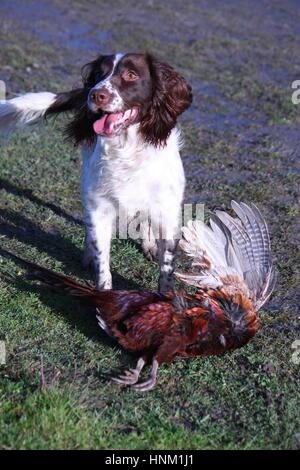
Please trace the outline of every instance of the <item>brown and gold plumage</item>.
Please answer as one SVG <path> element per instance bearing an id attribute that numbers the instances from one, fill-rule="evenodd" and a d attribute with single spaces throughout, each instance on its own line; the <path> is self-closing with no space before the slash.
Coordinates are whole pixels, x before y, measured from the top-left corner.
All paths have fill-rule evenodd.
<path id="1" fill-rule="evenodd" d="M 199 221 L 191 221 L 183 230 L 183 238 L 180 243 L 181 248 L 192 260 L 193 273 L 174 273 L 182 282 L 197 287 L 197 293 L 191 294 L 184 291 L 172 292 L 165 294 L 137 290 L 127 291 L 100 291 L 30 262 L 26 262 L 38 279 L 60 288 L 71 295 L 79 297 L 82 303 L 95 307 L 100 327 L 108 334 L 115 338 L 123 348 L 139 355 L 137 367 L 111 379 L 120 384 L 130 386 L 137 390 L 149 390 L 155 386 L 158 366 L 164 362 L 169 362 L 178 357 L 188 357 L 221 354 L 240 347 L 247 343 L 255 334 L 259 327 L 258 309 L 267 301 L 274 287 L 275 275 L 271 260 L 268 228 L 258 208 L 254 205 L 239 204 L 233 201 L 232 207 L 238 217 L 236 219 L 224 212 L 217 211 L 210 221 L 210 227 Z M 149 361 L 152 363 L 150 376 L 146 381 L 138 382 L 141 370 Z"/>

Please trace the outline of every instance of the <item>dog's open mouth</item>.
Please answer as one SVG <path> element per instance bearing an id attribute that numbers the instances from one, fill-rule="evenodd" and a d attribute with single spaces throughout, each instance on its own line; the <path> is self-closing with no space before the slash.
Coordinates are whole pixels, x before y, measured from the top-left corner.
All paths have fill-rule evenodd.
<path id="1" fill-rule="evenodd" d="M 106 114 L 98 120 L 94 122 L 93 126 L 95 133 L 100 135 L 107 136 L 112 136 L 116 135 L 123 129 L 134 123 L 137 117 L 139 110 L 137 106 L 135 106 L 123 112 Z"/>

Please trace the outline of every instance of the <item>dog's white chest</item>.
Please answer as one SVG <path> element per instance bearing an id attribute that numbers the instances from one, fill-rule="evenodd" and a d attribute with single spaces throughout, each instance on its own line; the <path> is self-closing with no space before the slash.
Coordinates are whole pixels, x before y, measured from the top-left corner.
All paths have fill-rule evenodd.
<path id="1" fill-rule="evenodd" d="M 84 163 L 88 167 L 89 181 L 94 180 L 92 185 L 94 197 L 105 197 L 111 199 L 116 204 L 125 209 L 127 213 L 133 216 L 137 211 L 158 212 L 162 205 L 180 204 L 184 187 L 184 173 L 179 153 L 177 133 L 170 136 L 167 146 L 161 149 L 140 144 L 135 134 L 133 139 L 128 139 L 124 145 L 108 139 L 96 146 L 94 152 Z"/>

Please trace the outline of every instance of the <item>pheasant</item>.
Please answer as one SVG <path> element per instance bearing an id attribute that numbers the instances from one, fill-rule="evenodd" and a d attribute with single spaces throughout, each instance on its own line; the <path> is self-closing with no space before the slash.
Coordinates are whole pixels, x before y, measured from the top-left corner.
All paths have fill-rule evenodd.
<path id="1" fill-rule="evenodd" d="M 139 290 L 100 291 L 87 284 L 79 283 L 74 280 L 31 262 L 22 260 L 32 272 L 34 278 L 64 290 L 69 295 L 78 297 L 82 303 L 95 308 L 99 325 L 106 333 L 114 338 L 125 349 L 139 356 L 136 367 L 110 379 L 114 382 L 141 391 L 151 390 L 156 384 L 158 367 L 162 363 L 168 363 L 177 358 L 222 354 L 245 345 L 258 331 L 260 324 L 257 312 L 266 302 L 272 293 L 275 283 L 275 273 L 271 260 L 269 235 L 267 225 L 258 208 L 253 204 L 248 205 L 232 201 L 232 207 L 237 217 L 233 218 L 226 212 L 218 211 L 211 217 L 209 226 L 198 220 L 189 222 L 183 229 L 183 239 L 178 243 L 185 254 L 192 259 L 191 267 L 192 271 L 188 273 L 175 272 L 175 276 L 185 284 L 196 287 L 196 292 L 192 294 L 184 290 L 164 294 Z M 142 370 L 147 363 L 151 363 L 150 375 L 146 380 L 138 382 Z"/>

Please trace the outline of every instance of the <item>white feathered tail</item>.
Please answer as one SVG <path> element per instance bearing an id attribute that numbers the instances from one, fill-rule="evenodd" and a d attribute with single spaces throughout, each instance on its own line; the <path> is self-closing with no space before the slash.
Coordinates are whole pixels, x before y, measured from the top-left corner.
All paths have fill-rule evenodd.
<path id="1" fill-rule="evenodd" d="M 48 108 L 55 102 L 57 95 L 49 92 L 40 92 L 36 93 L 28 93 L 10 100 L 0 100 L 0 140 L 6 139 L 9 135 L 12 132 L 17 128 L 26 126 L 26 125 L 35 123 L 44 116 Z"/>
<path id="2" fill-rule="evenodd" d="M 212 288 L 219 288 L 229 283 L 234 279 L 244 287 L 257 310 L 263 306 L 270 296 L 274 288 L 276 276 L 272 265 L 268 227 L 258 208 L 253 204 L 238 203 L 232 200 L 231 206 L 238 218 L 234 218 L 222 211 L 218 211 L 210 218 L 210 227 L 198 220 L 188 222 L 187 226 L 182 228 L 183 238 L 179 243 L 184 252 L 193 259 L 192 266 L 198 270 L 190 274 L 175 272 L 176 276 L 185 283 L 205 289 Z"/>

